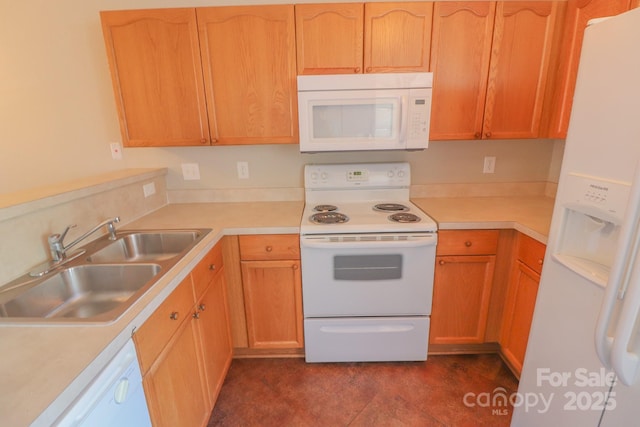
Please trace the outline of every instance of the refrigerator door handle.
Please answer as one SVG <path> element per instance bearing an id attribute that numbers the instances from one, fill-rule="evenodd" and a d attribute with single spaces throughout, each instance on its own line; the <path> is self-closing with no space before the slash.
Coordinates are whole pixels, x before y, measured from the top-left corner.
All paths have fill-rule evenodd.
<path id="1" fill-rule="evenodd" d="M 614 371 L 620 380 L 626 385 L 633 385 L 636 381 L 637 373 L 640 366 L 640 356 L 637 351 L 636 347 L 632 341 L 636 331 L 636 323 L 640 309 L 640 271 L 636 271 L 631 275 L 630 285 L 625 297 L 615 332 L 611 354 L 611 358 Z"/>
<path id="2" fill-rule="evenodd" d="M 620 236 L 611 268 L 608 278 L 604 296 L 597 322 L 595 332 L 595 341 L 596 351 L 603 365 L 609 368 L 614 367 L 612 361 L 612 352 L 614 343 L 617 339 L 617 332 L 612 336 L 609 332 L 614 330 L 619 323 L 620 318 L 616 324 L 613 318 L 617 311 L 615 310 L 618 300 L 624 300 L 631 274 L 632 263 L 636 258 L 639 240 L 638 227 L 638 218 L 640 214 L 640 168 L 636 167 L 634 179 L 630 193 L 623 223 L 620 232 Z"/>

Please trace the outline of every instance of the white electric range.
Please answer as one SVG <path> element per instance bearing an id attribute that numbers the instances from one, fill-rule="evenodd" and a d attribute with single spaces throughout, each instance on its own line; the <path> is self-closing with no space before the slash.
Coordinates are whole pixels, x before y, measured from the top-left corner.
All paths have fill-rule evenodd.
<path id="1" fill-rule="evenodd" d="M 368 163 L 357 164 L 306 165 L 305 170 L 305 205 L 300 230 L 306 362 L 377 361 L 426 360 L 427 354 L 438 224 L 409 200 L 410 168 L 409 163 Z"/>

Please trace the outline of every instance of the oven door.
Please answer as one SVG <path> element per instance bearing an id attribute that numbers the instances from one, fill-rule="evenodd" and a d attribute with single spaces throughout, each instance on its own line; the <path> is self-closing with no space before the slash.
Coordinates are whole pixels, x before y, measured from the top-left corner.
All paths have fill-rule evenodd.
<path id="1" fill-rule="evenodd" d="M 347 241 L 333 237 L 301 236 L 301 254 L 303 293 L 303 309 L 305 318 L 318 317 L 362 316 L 422 316 L 431 314 L 435 256 L 437 233 L 425 233 L 409 237 L 403 236 L 401 240 L 392 240 L 393 236 L 384 236 L 385 240 L 377 239 L 368 240 L 366 235 L 359 237 L 357 241 Z"/>

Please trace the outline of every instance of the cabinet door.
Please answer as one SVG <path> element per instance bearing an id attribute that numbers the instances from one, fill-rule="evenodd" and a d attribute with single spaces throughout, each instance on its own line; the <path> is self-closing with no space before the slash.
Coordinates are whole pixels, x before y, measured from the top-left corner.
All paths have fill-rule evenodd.
<path id="1" fill-rule="evenodd" d="M 433 3 L 429 2 L 418 2 L 414 3 L 365 3 L 364 32 L 364 69 L 366 73 L 377 72 L 429 72 L 430 43 L 431 35 Z"/>
<path id="2" fill-rule="evenodd" d="M 206 424 L 209 416 L 209 408 L 205 400 L 204 385 L 201 378 L 200 363 L 196 341 L 197 337 L 193 319 L 187 319 L 148 372 L 143 379 L 143 383 L 151 417 L 154 427 L 173 427 L 177 426 L 192 427 L 198 427 Z"/>
<path id="3" fill-rule="evenodd" d="M 226 285 L 222 268 L 213 280 L 209 288 L 198 302 L 196 306 L 195 316 L 201 344 L 203 364 L 208 392 L 209 406 L 213 407 L 223 383 L 232 359 L 232 348 L 226 292 Z"/>
<path id="4" fill-rule="evenodd" d="M 300 265 L 299 260 L 281 260 L 279 261 L 242 261 L 242 267 L 243 285 L 246 309 L 249 348 L 303 348 L 302 303 Z"/>
<path id="5" fill-rule="evenodd" d="M 436 2 L 434 9 L 431 57 L 431 68 L 434 74 L 430 136 L 430 140 L 459 140 L 481 138 L 493 29 L 495 14 L 495 2 Z"/>
<path id="6" fill-rule="evenodd" d="M 616 15 L 627 10 L 629 6 L 629 0 L 568 0 L 567 9 L 559 55 L 559 64 L 554 79 L 554 89 L 551 93 L 551 115 L 548 133 L 549 138 L 566 138 L 569 120 L 571 111 L 579 61 L 585 29 L 588 21 L 593 18 Z"/>
<path id="7" fill-rule="evenodd" d="M 212 128 L 212 138 L 216 144 L 255 144 L 298 143 L 294 10 L 292 5 L 272 6 L 250 6 L 198 8 L 197 14 L 208 108 L 209 122 Z"/>
<path id="8" fill-rule="evenodd" d="M 310 74 L 344 74 L 361 73 L 363 64 L 363 3 L 350 3 L 348 4 L 299 4 L 295 5 L 296 27 L 297 71 L 299 75 Z"/>
<path id="9" fill-rule="evenodd" d="M 502 352 L 518 375 L 521 371 L 528 340 L 529 333 L 532 321 L 540 278 L 540 275 L 520 261 L 517 261 L 517 265 L 511 281 L 512 291 L 511 295 L 507 303 L 503 336 L 502 343 Z"/>
<path id="10" fill-rule="evenodd" d="M 553 34 L 556 24 L 559 2 L 549 1 L 516 1 L 512 2 L 498 2 L 497 7 L 488 82 L 486 105 L 483 130 L 485 138 L 535 138 L 539 136 L 540 124 L 549 65 L 553 44 Z"/>
<path id="11" fill-rule="evenodd" d="M 127 147 L 204 145 L 210 143 L 195 10 L 184 8 L 170 9 L 114 11 L 101 12 L 102 25 L 120 125 L 123 143 Z"/>
<path id="12" fill-rule="evenodd" d="M 495 255 L 488 256 L 437 256 L 436 260 L 432 312 L 431 316 L 430 339 L 430 344 L 471 344 L 484 342 L 484 338 L 495 263 Z"/>

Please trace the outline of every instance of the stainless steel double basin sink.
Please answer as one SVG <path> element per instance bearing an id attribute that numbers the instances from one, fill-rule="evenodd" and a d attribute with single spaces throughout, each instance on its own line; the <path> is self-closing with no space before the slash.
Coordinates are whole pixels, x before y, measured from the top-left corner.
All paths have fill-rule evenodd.
<path id="1" fill-rule="evenodd" d="M 0 323 L 109 323 L 116 320 L 191 249 L 209 233 L 211 229 L 185 229 L 181 230 L 141 230 L 117 231 L 116 240 L 110 240 L 105 236 L 81 248 L 81 255 L 65 263 L 57 265 L 41 277 L 24 276 L 0 287 Z"/>

